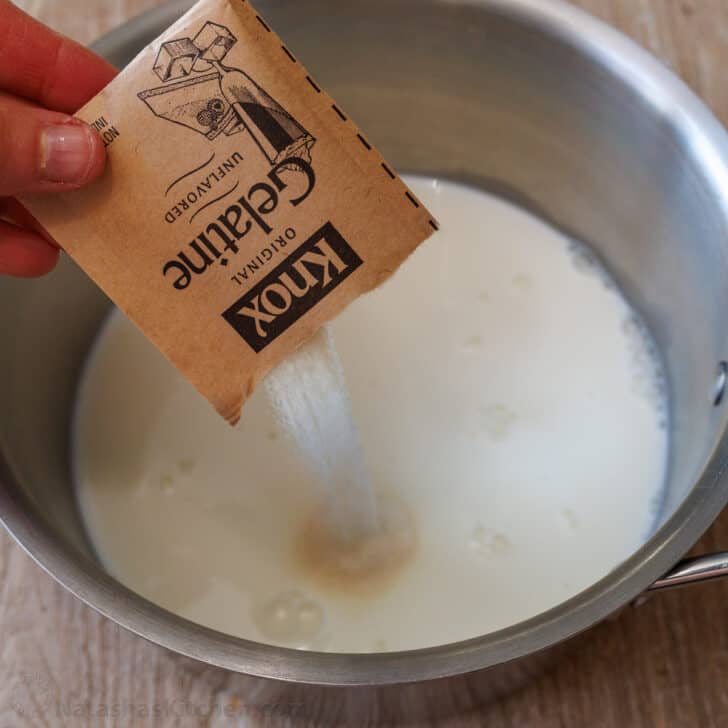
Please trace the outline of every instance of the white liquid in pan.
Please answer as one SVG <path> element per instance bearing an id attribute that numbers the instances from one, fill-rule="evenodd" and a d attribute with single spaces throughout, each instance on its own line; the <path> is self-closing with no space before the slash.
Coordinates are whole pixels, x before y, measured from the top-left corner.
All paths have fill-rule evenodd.
<path id="1" fill-rule="evenodd" d="M 231 429 L 121 314 L 115 314 L 102 332 L 83 381 L 77 413 L 75 467 L 80 500 L 92 542 L 110 572 L 140 594 L 192 620 L 246 638 L 301 648 L 361 652 L 418 648 L 481 635 L 538 614 L 587 588 L 631 554 L 649 534 L 662 493 L 668 444 L 661 374 L 649 341 L 627 303 L 585 252 L 533 217 L 504 202 L 462 186 L 416 178 L 409 181 L 442 222 L 442 231 L 422 246 L 384 287 L 358 300 L 332 324 L 369 473 L 393 554 L 380 569 L 351 576 L 310 530 L 322 509 L 320 484 L 307 476 L 290 441 L 278 429 L 263 387 L 247 403 L 238 429 Z"/>

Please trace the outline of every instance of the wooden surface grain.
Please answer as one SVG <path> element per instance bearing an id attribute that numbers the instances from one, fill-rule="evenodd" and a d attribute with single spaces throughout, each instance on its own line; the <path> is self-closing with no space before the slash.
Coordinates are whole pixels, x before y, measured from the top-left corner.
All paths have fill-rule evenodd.
<path id="1" fill-rule="evenodd" d="M 0 529 L 0 728 L 42 727 L 98 728 L 103 727 L 215 728 L 259 725 L 245 710 L 246 697 L 230 674 L 181 659 L 118 628 L 68 594 L 30 560 Z M 639 609 L 628 608 L 620 617 L 598 627 L 591 642 L 549 674 L 522 690 L 474 714 L 451 720 L 449 726 L 501 728 L 628 728 L 640 726 L 722 728 L 728 725 L 728 585 L 727 581 L 655 596 Z M 728 0 L 576 0 L 578 4 L 633 37 L 678 73 L 704 98 L 724 124 L 728 124 Z M 55 28 L 83 42 L 89 42 L 132 15 L 158 4 L 158 0 L 20 0 L 19 5 Z M 696 552 L 728 548 L 728 511 L 700 542 Z"/>

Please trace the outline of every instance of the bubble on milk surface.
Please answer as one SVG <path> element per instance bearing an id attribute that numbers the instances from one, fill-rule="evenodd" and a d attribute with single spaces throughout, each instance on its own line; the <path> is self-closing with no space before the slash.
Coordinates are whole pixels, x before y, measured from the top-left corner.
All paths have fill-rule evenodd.
<path id="1" fill-rule="evenodd" d="M 484 343 L 482 337 L 478 335 L 473 335 L 466 340 L 463 345 L 463 351 L 468 352 L 472 352 L 482 348 Z"/>
<path id="2" fill-rule="evenodd" d="M 492 403 L 478 407 L 478 414 L 481 430 L 494 442 L 504 441 L 509 435 L 512 428 L 517 421 L 517 415 L 507 406 L 501 403 Z"/>
<path id="3" fill-rule="evenodd" d="M 566 524 L 570 529 L 575 530 L 579 528 L 579 521 L 575 513 L 571 508 L 565 508 L 560 512 Z"/>
<path id="4" fill-rule="evenodd" d="M 262 637 L 275 643 L 302 649 L 311 649 L 321 634 L 325 621 L 324 608 L 320 603 L 296 589 L 291 589 L 280 592 L 256 607 L 253 613 L 254 622 Z"/>
<path id="5" fill-rule="evenodd" d="M 470 551 L 481 557 L 495 557 L 508 551 L 512 545 L 507 536 L 501 532 L 486 527 L 481 523 L 477 523 L 473 529 L 467 540 L 467 546 Z"/>
<path id="6" fill-rule="evenodd" d="M 513 286 L 523 292 L 526 292 L 533 288 L 534 284 L 532 277 L 525 273 L 520 273 L 513 276 L 512 281 Z"/>

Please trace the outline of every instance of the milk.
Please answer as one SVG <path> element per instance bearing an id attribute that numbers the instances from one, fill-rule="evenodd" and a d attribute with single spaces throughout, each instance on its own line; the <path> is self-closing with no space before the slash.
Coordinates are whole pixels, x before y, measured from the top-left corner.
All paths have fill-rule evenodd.
<path id="1" fill-rule="evenodd" d="M 411 177 L 410 184 L 442 222 L 442 232 L 422 245 L 384 287 L 356 301 L 331 325 L 381 522 L 382 538 L 365 553 L 333 551 L 321 540 L 317 524 L 327 505 L 318 477 L 302 465 L 300 453 L 281 429 L 263 387 L 247 403 L 238 429 L 229 428 L 123 316 L 114 313 L 100 336 L 81 384 L 75 426 L 75 474 L 81 507 L 91 541 L 109 572 L 145 597 L 192 620 L 249 639 L 306 649 L 364 652 L 418 648 L 463 639 L 500 629 L 549 609 L 594 583 L 632 553 L 651 532 L 662 495 L 669 449 L 662 373 L 645 327 L 586 249 L 512 205 L 461 185 Z"/>

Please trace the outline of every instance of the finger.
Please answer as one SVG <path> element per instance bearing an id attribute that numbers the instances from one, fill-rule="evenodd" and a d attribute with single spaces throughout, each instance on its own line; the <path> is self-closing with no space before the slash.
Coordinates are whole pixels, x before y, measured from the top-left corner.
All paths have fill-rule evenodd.
<path id="1" fill-rule="evenodd" d="M 116 70 L 107 62 L 89 50 L 49 29 L 20 10 L 8 0 L 0 0 L 0 88 L 15 94 L 35 101 L 47 108 L 73 114 L 111 81 L 116 74 Z"/>
<path id="2" fill-rule="evenodd" d="M 43 275 L 51 271 L 56 265 L 59 255 L 59 250 L 32 231 L 26 230 L 10 223 L 0 220 L 0 274 L 22 277 L 35 277 Z"/>
<path id="3" fill-rule="evenodd" d="M 103 142 L 96 131 L 82 122 L 64 114 L 47 111 L 24 101 L 0 94 L 0 196 L 12 196 L 33 192 L 56 191 L 80 187 L 98 177 L 105 168 L 105 152 Z"/>
<path id="4" fill-rule="evenodd" d="M 34 232 L 39 236 L 55 247 L 60 247 L 50 235 L 29 211 L 17 200 L 13 198 L 0 198 L 0 218 L 15 224 L 20 227 Z"/>

